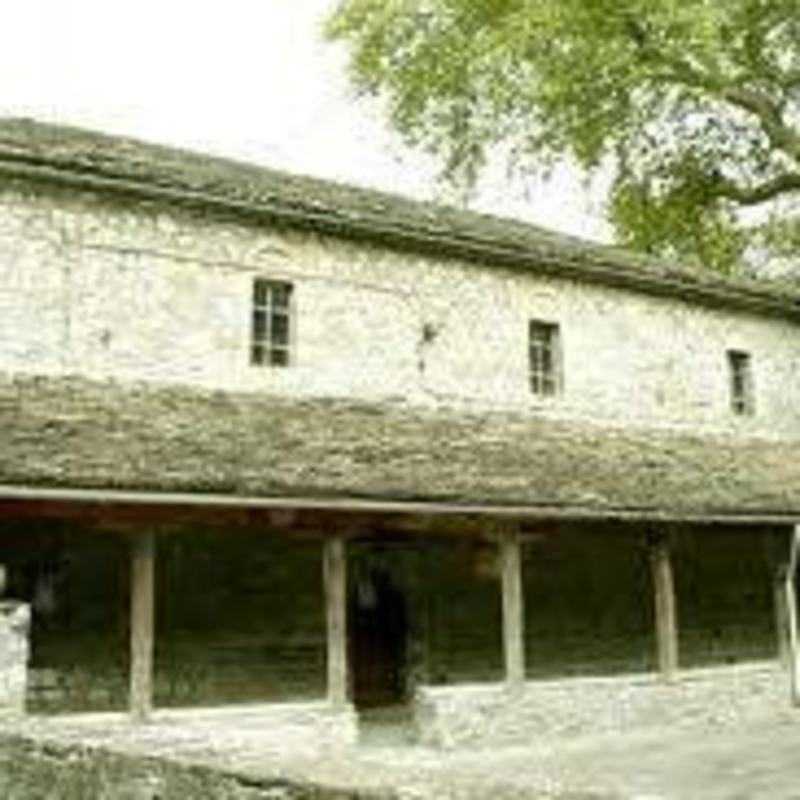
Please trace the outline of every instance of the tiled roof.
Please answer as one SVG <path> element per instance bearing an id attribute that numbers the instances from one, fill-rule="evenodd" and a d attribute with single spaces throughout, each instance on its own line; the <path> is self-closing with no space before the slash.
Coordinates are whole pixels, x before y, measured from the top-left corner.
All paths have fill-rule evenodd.
<path id="1" fill-rule="evenodd" d="M 702 436 L 662 429 L 609 428 L 586 423 L 556 422 L 527 413 L 472 412 L 330 399 L 298 399 L 94 381 L 76 378 L 6 376 L 0 380 L 0 485 L 117 489 L 162 492 L 201 492 L 253 497 L 326 497 L 554 507 L 558 508 L 721 515 L 800 515 L 800 461 L 793 443 L 718 436 Z"/>

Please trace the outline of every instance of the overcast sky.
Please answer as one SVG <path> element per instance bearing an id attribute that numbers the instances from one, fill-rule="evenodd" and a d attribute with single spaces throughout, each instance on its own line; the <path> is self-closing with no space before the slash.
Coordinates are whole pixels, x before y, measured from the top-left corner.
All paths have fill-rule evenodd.
<path id="1" fill-rule="evenodd" d="M 372 102 L 354 100 L 345 75 L 346 55 L 342 48 L 322 41 L 319 25 L 336 0 L 228 0 L 224 3 L 181 0 L 139 0 L 135 3 L 114 3 L 107 0 L 6 0 L 0 61 L 1 113 L 76 125 L 251 161 L 277 168 L 387 189 L 422 198 L 436 197 L 435 165 L 418 153 L 405 148 L 386 128 Z M 547 186 L 508 186 L 499 170 L 482 187 L 471 207 L 514 216 L 589 238 L 607 238 L 600 202 L 582 191 L 580 178 L 565 168 Z"/>

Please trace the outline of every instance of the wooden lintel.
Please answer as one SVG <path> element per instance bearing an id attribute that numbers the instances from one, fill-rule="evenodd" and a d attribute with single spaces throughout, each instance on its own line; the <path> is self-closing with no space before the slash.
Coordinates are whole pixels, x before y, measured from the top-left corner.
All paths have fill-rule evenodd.
<path id="1" fill-rule="evenodd" d="M 153 705 L 154 601 L 155 537 L 151 530 L 133 535 L 131 548 L 130 625 L 130 683 L 129 710 L 134 721 L 143 722 L 149 718 Z"/>
<path id="2" fill-rule="evenodd" d="M 344 706 L 348 699 L 347 633 L 346 604 L 346 554 L 344 538 L 336 536 L 325 540 L 323 546 L 323 566 L 326 608 L 327 640 L 327 693 L 330 704 L 336 707 Z"/>
<path id="3" fill-rule="evenodd" d="M 650 538 L 650 558 L 654 595 L 654 607 L 658 669 L 663 681 L 670 682 L 677 678 L 678 666 L 678 640 L 676 602 L 669 541 L 667 537 L 662 535 L 655 535 Z"/>
<path id="4" fill-rule="evenodd" d="M 48 502 L 123 504 L 165 507 L 178 506 L 209 508 L 225 508 L 282 509 L 336 511 L 348 514 L 377 513 L 381 514 L 476 515 L 488 519 L 505 519 L 518 522 L 526 519 L 621 520 L 652 522 L 691 522 L 701 524 L 785 525 L 800 523 L 800 514 L 797 510 L 780 513 L 765 511 L 744 514 L 729 512 L 677 511 L 659 508 L 616 508 L 569 506 L 509 505 L 482 503 L 389 499 L 256 496 L 125 490 L 54 488 L 0 485 L 0 503 L 25 501 Z"/>
<path id="5" fill-rule="evenodd" d="M 503 618 L 503 641 L 506 684 L 511 688 L 519 689 L 523 686 L 525 677 L 524 636 L 524 604 L 522 590 L 520 539 L 517 531 L 508 530 L 499 534 L 498 539 L 500 562 Z"/>

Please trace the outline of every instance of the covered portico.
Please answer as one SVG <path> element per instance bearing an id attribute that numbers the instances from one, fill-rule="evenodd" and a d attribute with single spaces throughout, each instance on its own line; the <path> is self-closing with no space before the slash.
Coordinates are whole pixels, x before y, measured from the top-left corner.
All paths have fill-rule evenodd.
<path id="1" fill-rule="evenodd" d="M 557 542 L 567 528 L 575 545 L 600 531 L 619 534 L 648 554 L 648 590 L 642 596 L 654 639 L 656 682 L 666 690 L 681 683 L 678 616 L 671 546 L 682 529 L 698 542 L 726 530 L 757 534 L 775 554 L 773 581 L 778 581 L 774 656 L 792 652 L 793 610 L 788 564 L 794 526 L 800 517 L 800 472 L 791 443 L 743 439 L 721 432 L 703 438 L 670 430 L 606 428 L 526 414 L 414 408 L 401 403 L 372 406 L 341 400 L 304 400 L 98 383 L 85 380 L 17 378 L 0 387 L 6 419 L 0 451 L 0 516 L 3 522 L 54 519 L 111 533 L 126 541 L 129 555 L 129 709 L 134 720 L 145 721 L 153 714 L 155 611 L 165 598 L 156 581 L 157 543 L 180 535 L 191 550 L 193 524 L 314 544 L 320 554 L 321 581 L 325 626 L 325 694 L 303 710 L 328 735 L 336 726 L 353 728 L 354 669 L 353 580 L 348 581 L 348 553 L 367 544 L 401 542 L 418 549 L 424 562 L 436 541 L 444 553 L 469 542 L 475 575 L 483 570 L 494 582 L 480 597 L 495 596 L 500 613 L 495 631 L 488 616 L 480 624 L 497 638 L 503 674 L 485 686 L 468 688 L 483 709 L 490 700 L 505 714 L 513 706 L 543 710 L 531 698 L 542 689 L 535 677 L 536 643 L 530 632 L 547 612 L 525 601 L 525 552 L 537 542 Z M 449 714 L 458 685 L 429 686 L 425 675 L 410 682 L 421 726 L 433 728 Z M 607 569 L 601 548 L 593 569 L 598 576 Z M 453 721 L 465 709 L 459 699 Z"/>
<path id="2" fill-rule="evenodd" d="M 326 741 L 353 742 L 357 734 L 355 711 L 364 703 L 355 680 L 359 667 L 353 605 L 357 576 L 348 577 L 348 552 L 377 544 L 391 553 L 391 543 L 418 548 L 422 558 L 430 558 L 434 541 L 446 551 L 469 543 L 476 558 L 488 563 L 496 588 L 501 624 L 497 633 L 503 671 L 498 681 L 470 684 L 427 685 L 428 675 L 407 679 L 401 696 L 416 720 L 421 739 L 441 742 L 462 726 L 466 707 L 496 705 L 498 715 L 527 704 L 534 696 L 541 712 L 543 699 L 554 690 L 547 681 L 530 681 L 536 665 L 526 664 L 526 651 L 536 659 L 536 645 L 526 635 L 526 607 L 522 564 L 526 547 L 548 536 L 558 536 L 562 524 L 624 528 L 626 547 L 635 545 L 649 552 L 649 598 L 643 600 L 651 617 L 654 673 L 637 678 L 645 689 L 681 684 L 675 587 L 670 545 L 678 526 L 694 525 L 693 536 L 714 536 L 720 527 L 735 525 L 744 537 L 748 527 L 777 553 L 789 554 L 791 522 L 784 518 L 648 518 L 632 512 L 626 514 L 550 508 L 470 506 L 428 502 L 287 498 L 230 497 L 221 495 L 29 488 L 2 486 L 0 492 L 4 520 L 56 519 L 90 527 L 126 541 L 130 569 L 128 710 L 134 722 L 147 722 L 154 714 L 154 646 L 156 639 L 156 606 L 163 601 L 156 578 L 157 542 L 181 536 L 187 525 L 211 524 L 229 532 L 244 528 L 269 537 L 315 542 L 321 553 L 325 630 L 325 697 L 294 704 L 278 703 L 261 711 L 269 718 L 289 720 Z M 791 583 L 777 583 L 775 614 L 777 619 L 774 664 L 788 664 L 794 621 L 790 612 Z M 776 580 L 788 570 L 782 562 L 776 570 Z M 789 702 L 789 681 L 786 677 L 785 703 Z M 578 694 L 584 679 L 573 680 Z M 610 682 L 604 690 L 612 696 L 615 688 Z M 559 681 L 560 694 L 566 681 Z"/>

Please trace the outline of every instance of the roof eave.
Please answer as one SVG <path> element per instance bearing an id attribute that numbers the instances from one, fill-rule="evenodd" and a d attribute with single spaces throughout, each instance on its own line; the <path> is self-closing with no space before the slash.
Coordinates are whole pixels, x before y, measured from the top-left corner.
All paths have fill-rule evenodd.
<path id="1" fill-rule="evenodd" d="M 408 514 L 438 516 L 455 515 L 514 520 L 600 520 L 638 522 L 675 522 L 705 524 L 770 525 L 800 525 L 800 510 L 777 513 L 771 510 L 746 512 L 727 510 L 688 511 L 653 508 L 596 508 L 577 506 L 480 504 L 409 500 L 393 500 L 356 497 L 282 496 L 249 496 L 228 494 L 142 491 L 12 485 L 0 485 L 0 501 L 93 503 L 133 505 L 182 506 L 206 508 L 286 509 L 379 514 Z"/>

